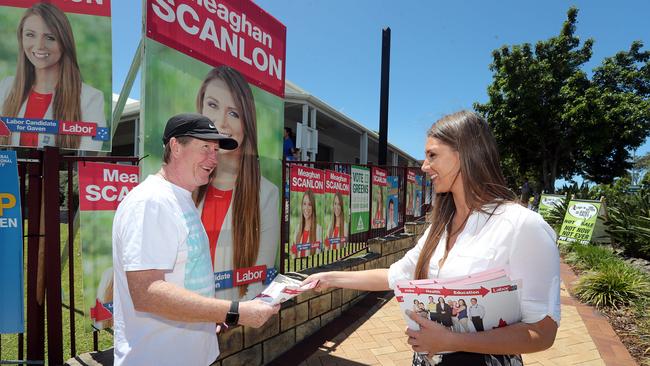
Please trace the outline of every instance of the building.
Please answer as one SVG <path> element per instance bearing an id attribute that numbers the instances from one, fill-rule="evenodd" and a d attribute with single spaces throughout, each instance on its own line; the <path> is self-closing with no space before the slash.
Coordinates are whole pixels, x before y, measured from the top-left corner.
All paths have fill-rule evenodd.
<path id="1" fill-rule="evenodd" d="M 378 133 L 370 130 L 332 107 L 317 97 L 309 93 L 290 81 L 286 81 L 285 89 L 284 126 L 292 129 L 296 135 L 296 146 L 301 152 L 301 160 L 310 161 L 325 161 L 347 163 L 372 164 L 378 162 L 379 140 Z M 112 155 L 133 156 L 138 156 L 136 141 L 138 135 L 140 106 L 140 101 L 128 99 L 123 111 L 122 116 L 114 134 Z M 414 166 L 419 167 L 420 163 L 413 157 L 390 143 L 388 147 L 387 165 L 400 166 Z M 113 94 L 113 104 L 117 102 L 118 95 Z"/>

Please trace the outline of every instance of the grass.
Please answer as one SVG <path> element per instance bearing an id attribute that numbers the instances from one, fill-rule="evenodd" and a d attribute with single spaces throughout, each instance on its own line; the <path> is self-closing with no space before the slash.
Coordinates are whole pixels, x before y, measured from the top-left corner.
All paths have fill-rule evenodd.
<path id="1" fill-rule="evenodd" d="M 75 299 L 75 309 L 82 311 L 83 307 L 83 294 L 81 252 L 81 244 L 79 238 L 79 234 L 77 234 L 74 243 L 74 262 L 75 277 L 73 281 L 74 285 Z M 89 352 L 93 350 L 93 337 L 92 333 L 85 330 L 84 325 L 85 318 L 78 312 L 75 315 L 75 321 L 74 326 L 75 332 L 76 354 L 77 355 L 85 352 Z M 67 236 L 68 224 L 61 224 L 60 228 L 61 232 L 61 251 L 65 250 L 61 274 L 62 286 L 63 303 L 69 306 L 69 286 L 70 280 L 68 275 L 67 246 Z M 14 334 L 3 334 L 1 337 L 1 345 L 0 360 L 14 360 L 18 359 L 18 335 Z M 74 356 L 76 356 L 71 354 L 70 319 L 69 309 L 62 307 L 63 345 L 63 353 L 64 361 Z M 99 350 L 106 349 L 112 347 L 113 341 L 112 335 L 107 331 L 100 331 L 98 339 Z M 45 336 L 45 356 L 47 360 L 47 336 Z M 24 352 L 26 358 L 26 335 L 25 333 Z M 25 252 L 24 261 L 26 267 L 27 262 L 27 257 Z M 25 268 L 25 280 L 27 277 L 27 268 Z"/>
<path id="2" fill-rule="evenodd" d="M 610 248 L 593 244 L 585 245 L 573 242 L 575 243 L 563 244 L 560 249 L 564 256 L 566 263 L 581 271 L 590 270 L 596 270 L 602 266 L 607 265 L 619 260 L 614 252 Z"/>

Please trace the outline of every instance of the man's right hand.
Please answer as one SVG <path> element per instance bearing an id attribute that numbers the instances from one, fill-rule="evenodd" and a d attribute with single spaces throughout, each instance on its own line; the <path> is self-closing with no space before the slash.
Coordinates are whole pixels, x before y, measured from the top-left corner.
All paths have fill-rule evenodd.
<path id="1" fill-rule="evenodd" d="M 255 299 L 249 301 L 241 302 L 239 305 L 239 324 L 255 328 L 261 327 L 270 317 L 278 312 L 280 308 L 279 304 L 272 306 L 260 300 Z"/>

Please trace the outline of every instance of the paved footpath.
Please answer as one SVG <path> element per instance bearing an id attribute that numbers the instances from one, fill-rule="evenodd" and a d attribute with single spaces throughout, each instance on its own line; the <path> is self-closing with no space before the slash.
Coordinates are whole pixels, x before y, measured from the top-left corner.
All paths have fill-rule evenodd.
<path id="1" fill-rule="evenodd" d="M 406 324 L 400 313 L 398 304 L 391 293 L 381 293 L 368 296 L 337 319 L 281 357 L 283 364 L 298 364 L 308 366 L 344 365 L 348 366 L 367 365 L 411 365 L 412 350 L 406 342 L 404 331 Z M 562 289 L 561 293 L 562 315 L 561 324 L 553 347 L 545 351 L 523 356 L 525 365 L 529 366 L 607 365 L 623 366 L 636 364 L 618 338 L 605 318 L 590 307 L 580 304 L 567 293 L 564 283 L 571 284 L 575 280 L 575 276 L 567 266 L 562 263 Z"/>

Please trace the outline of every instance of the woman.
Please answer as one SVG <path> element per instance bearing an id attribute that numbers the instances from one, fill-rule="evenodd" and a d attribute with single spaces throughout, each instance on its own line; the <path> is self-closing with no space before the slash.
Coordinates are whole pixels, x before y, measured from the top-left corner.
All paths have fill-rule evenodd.
<path id="1" fill-rule="evenodd" d="M 75 44 L 71 26 L 65 14 L 56 7 L 48 3 L 38 3 L 27 9 L 20 22 L 17 31 L 19 49 L 15 77 L 8 77 L 0 81 L 0 100 L 1 116 L 35 119 L 54 119 L 60 121 L 80 121 L 94 123 L 99 127 L 106 127 L 103 93 L 83 83 L 77 60 Z M 12 132 L 10 136 L 0 136 L 0 145 L 32 147 L 57 146 L 70 149 L 91 150 L 101 150 L 102 141 L 92 139 L 92 136 L 59 135 L 31 132 Z"/>
<path id="2" fill-rule="evenodd" d="M 449 304 L 452 310 L 452 327 L 453 331 L 458 332 L 462 331 L 461 330 L 461 326 L 460 324 L 458 315 L 460 310 L 459 302 L 455 301 L 449 300 L 448 304 Z"/>
<path id="3" fill-rule="evenodd" d="M 406 215 L 412 216 L 414 214 L 413 209 L 413 184 L 407 184 L 406 201 Z"/>
<path id="4" fill-rule="evenodd" d="M 330 249 L 336 249 L 340 248 L 342 239 L 346 239 L 348 235 L 348 227 L 343 206 L 343 197 L 340 192 L 336 192 L 333 197 L 332 206 L 332 214 L 330 223 L 327 231 L 326 246 Z"/>
<path id="5" fill-rule="evenodd" d="M 436 306 L 436 310 L 439 315 L 439 323 L 448 328 L 452 326 L 452 310 L 450 306 L 444 301 L 444 298 L 440 297 L 439 298 Z"/>
<path id="6" fill-rule="evenodd" d="M 213 265 L 215 273 L 258 266 L 274 267 L 279 240 L 279 195 L 277 187 L 261 175 L 258 155 L 256 113 L 252 92 L 248 84 L 236 70 L 224 66 L 213 69 L 206 75 L 196 98 L 196 107 L 199 112 L 212 120 L 220 133 L 228 134 L 239 143 L 235 150 L 220 150 L 218 156 L 218 168 L 214 170 L 211 182 L 207 185 L 199 188 L 196 197 L 204 226 L 209 238 Z M 265 287 L 262 282 L 256 282 L 233 288 L 221 289 L 217 291 L 217 298 L 233 300 L 250 300 L 259 294 Z"/>
<path id="7" fill-rule="evenodd" d="M 291 249 L 292 255 L 302 257 L 320 253 L 321 231 L 321 227 L 317 222 L 315 199 L 313 191 L 308 190 L 304 192 L 301 204 L 301 218 L 300 223 L 293 237 L 294 239 Z M 307 243 L 311 244 L 308 249 L 298 249 L 296 244 L 305 244 Z"/>
<path id="8" fill-rule="evenodd" d="M 420 302 L 416 299 L 413 300 L 413 305 L 412 310 L 413 312 L 417 312 L 419 310 L 419 306 Z"/>
<path id="9" fill-rule="evenodd" d="M 430 214 L 431 224 L 415 247 L 389 268 L 354 272 L 323 272 L 308 277 L 304 283 L 320 280 L 316 289 L 339 287 L 373 291 L 394 288 L 396 281 L 431 278 L 449 278 L 479 273 L 494 268 L 507 266 L 511 277 L 523 281 L 520 306 L 523 321 L 509 326 L 477 333 L 454 333 L 439 324 L 410 315 L 420 326 L 420 330 L 407 330 L 408 342 L 416 353 L 412 362 L 416 365 L 426 365 L 430 362 L 420 354 L 432 355 L 442 352 L 453 352 L 442 356 L 442 365 L 521 364 L 521 353 L 537 352 L 548 348 L 553 344 L 560 318 L 559 285 L 559 257 L 555 243 L 555 234 L 539 215 L 516 204 L 514 195 L 508 190 L 500 168 L 496 143 L 485 120 L 472 112 L 462 111 L 443 117 L 428 130 L 422 171 L 432 178 L 437 196 Z"/>
<path id="10" fill-rule="evenodd" d="M 458 320 L 460 324 L 462 327 L 462 331 L 466 332 L 470 332 L 469 325 L 469 321 L 468 317 L 467 306 L 464 299 L 459 299 L 458 302 Z"/>
<path id="11" fill-rule="evenodd" d="M 418 304 L 417 315 L 423 318 L 427 319 L 429 318 L 429 314 L 423 302 L 419 302 Z"/>
<path id="12" fill-rule="evenodd" d="M 375 199 L 373 207 L 374 211 L 375 209 L 375 214 L 373 219 L 372 226 L 374 228 L 385 228 L 385 219 L 384 196 L 384 187 L 379 186 L 377 192 L 378 194 L 374 197 Z"/>

